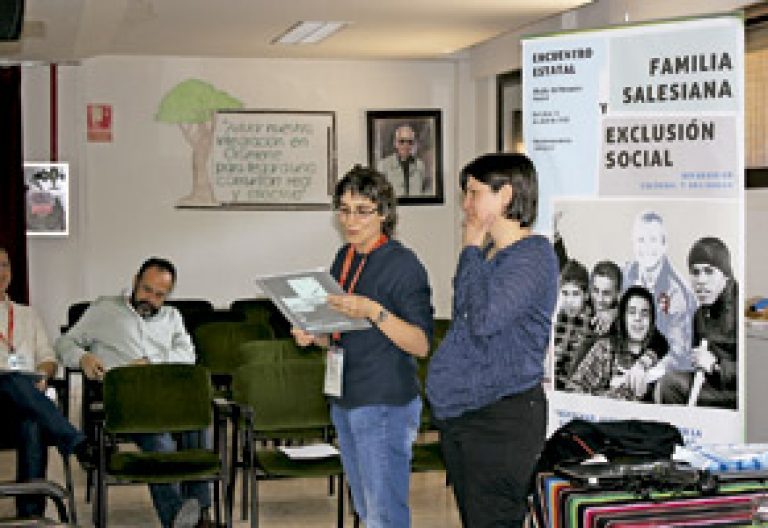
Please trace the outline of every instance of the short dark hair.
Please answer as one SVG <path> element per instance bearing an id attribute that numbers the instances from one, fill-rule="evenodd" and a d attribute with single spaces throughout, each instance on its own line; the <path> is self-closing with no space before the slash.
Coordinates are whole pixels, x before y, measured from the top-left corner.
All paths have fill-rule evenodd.
<path id="1" fill-rule="evenodd" d="M 688 263 L 689 271 L 693 271 L 693 264 L 708 264 L 720 270 L 727 278 L 733 278 L 733 273 L 731 265 L 730 253 L 727 247 L 723 241 L 716 237 L 704 237 L 695 242 L 690 251 L 688 257 Z"/>
<path id="2" fill-rule="evenodd" d="M 393 187 L 383 174 L 371 168 L 357 164 L 349 171 L 343 177 L 336 185 L 333 198 L 333 205 L 336 210 L 340 207 L 342 196 L 348 191 L 353 195 L 365 197 L 371 200 L 376 206 L 379 213 L 385 217 L 382 226 L 383 233 L 388 236 L 392 236 L 397 222 L 396 203 L 396 197 Z"/>
<path id="3" fill-rule="evenodd" d="M 498 192 L 506 183 L 512 186 L 513 196 L 504 214 L 506 218 L 519 221 L 521 227 L 531 227 L 536 220 L 538 205 L 538 191 L 537 172 L 531 160 L 525 154 L 507 153 L 494 153 L 480 156 L 466 165 L 460 173 L 460 185 L 462 190 L 466 191 L 467 181 L 470 176 L 482 183 L 488 185 L 494 192 Z"/>
<path id="4" fill-rule="evenodd" d="M 170 274 L 172 278 L 172 285 L 175 285 L 176 279 L 176 268 L 169 260 L 159 257 L 153 256 L 144 261 L 138 271 L 137 276 L 136 274 L 137 279 L 141 277 L 148 268 L 157 268 Z"/>
<path id="5" fill-rule="evenodd" d="M 574 283 L 581 288 L 582 291 L 586 293 L 588 290 L 588 273 L 585 266 L 573 259 L 569 259 L 564 266 L 561 272 L 560 281 L 561 286 L 567 283 Z"/>
<path id="6" fill-rule="evenodd" d="M 619 266 L 612 261 L 605 260 L 597 263 L 593 266 L 591 277 L 591 281 L 597 276 L 603 276 L 612 280 L 617 291 L 620 292 L 622 288 L 622 272 Z"/>

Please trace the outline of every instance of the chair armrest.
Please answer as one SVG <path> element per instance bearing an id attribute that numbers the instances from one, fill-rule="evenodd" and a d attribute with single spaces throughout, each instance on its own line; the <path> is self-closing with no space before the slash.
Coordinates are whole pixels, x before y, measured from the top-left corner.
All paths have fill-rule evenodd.
<path id="1" fill-rule="evenodd" d="M 11 482 L 4 482 L 0 483 L 0 497 L 6 497 L 30 495 L 43 495 L 60 498 L 62 500 L 66 499 L 67 495 L 67 491 L 60 485 L 54 482 L 46 480 L 35 480 L 21 483 Z"/>

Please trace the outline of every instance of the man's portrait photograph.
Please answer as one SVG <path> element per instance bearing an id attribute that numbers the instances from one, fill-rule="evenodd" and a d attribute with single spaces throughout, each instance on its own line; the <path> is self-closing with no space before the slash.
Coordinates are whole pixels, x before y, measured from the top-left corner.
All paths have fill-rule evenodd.
<path id="1" fill-rule="evenodd" d="M 443 203 L 441 131 L 440 110 L 403 110 L 401 111 L 367 111 L 368 131 L 368 153 L 370 166 L 383 173 L 394 187 L 399 203 Z"/>

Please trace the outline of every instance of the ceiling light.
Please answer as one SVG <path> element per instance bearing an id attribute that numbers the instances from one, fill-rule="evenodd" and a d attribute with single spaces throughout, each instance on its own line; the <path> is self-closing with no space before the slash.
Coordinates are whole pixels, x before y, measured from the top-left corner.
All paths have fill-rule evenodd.
<path id="1" fill-rule="evenodd" d="M 328 22 L 318 21 L 303 21 L 295 24 L 285 32 L 273 40 L 271 44 L 308 44 L 317 43 L 329 37 L 346 26 L 347 22 L 332 21 Z"/>

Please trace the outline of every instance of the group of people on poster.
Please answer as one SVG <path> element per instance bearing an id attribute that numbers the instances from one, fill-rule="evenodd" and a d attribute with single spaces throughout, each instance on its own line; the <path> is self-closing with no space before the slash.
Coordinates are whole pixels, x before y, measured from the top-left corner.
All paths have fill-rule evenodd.
<path id="1" fill-rule="evenodd" d="M 566 245 L 556 228 L 555 241 L 561 268 L 558 309 L 554 325 L 555 389 L 623 400 L 665 404 L 682 404 L 735 409 L 737 405 L 738 286 L 729 249 L 719 237 L 705 236 L 694 241 L 687 252 L 687 274 L 680 274 L 668 257 L 668 240 L 664 219 L 657 211 L 647 210 L 636 215 L 631 235 L 634 255 L 621 265 L 610 260 L 598 260 L 590 271 L 580 262 L 568 254 Z"/>

